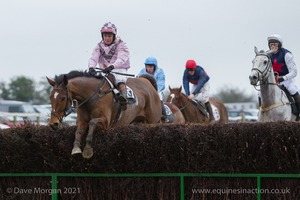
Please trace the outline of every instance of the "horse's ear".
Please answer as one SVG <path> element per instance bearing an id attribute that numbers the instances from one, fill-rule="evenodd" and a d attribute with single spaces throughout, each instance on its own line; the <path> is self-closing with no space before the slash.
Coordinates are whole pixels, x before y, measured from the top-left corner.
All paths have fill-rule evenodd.
<path id="1" fill-rule="evenodd" d="M 66 87 L 68 84 L 68 79 L 66 75 L 64 75 L 63 79 L 63 83 Z"/>
<path id="2" fill-rule="evenodd" d="M 54 87 L 55 83 L 55 81 L 51 79 L 46 76 L 47 79 L 49 84 Z"/>
<path id="3" fill-rule="evenodd" d="M 179 91 L 180 93 L 182 89 L 182 86 L 180 86 Z"/>
<path id="4" fill-rule="evenodd" d="M 255 45 L 254 50 L 255 54 L 258 55 L 258 50 L 256 46 Z"/>
<path id="5" fill-rule="evenodd" d="M 172 89 L 169 84 L 169 88 L 170 92 Z"/>

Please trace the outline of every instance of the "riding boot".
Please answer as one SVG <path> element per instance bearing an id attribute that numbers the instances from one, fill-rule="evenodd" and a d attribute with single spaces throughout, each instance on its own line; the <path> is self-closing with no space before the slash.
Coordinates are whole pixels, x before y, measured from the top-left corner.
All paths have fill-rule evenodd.
<path id="1" fill-rule="evenodd" d="M 214 114 L 213 116 L 212 108 L 210 102 L 206 102 L 205 105 L 207 110 L 209 114 L 209 119 L 210 123 L 214 123 L 215 121 Z"/>
<path id="2" fill-rule="evenodd" d="M 163 101 L 161 101 L 162 109 L 162 120 L 165 122 L 169 122 L 168 115 L 167 117 L 166 109 L 164 105 Z"/>
<path id="3" fill-rule="evenodd" d="M 261 97 L 258 97 L 258 102 L 260 108 L 261 106 Z"/>
<path id="4" fill-rule="evenodd" d="M 119 94 L 120 94 L 118 98 L 118 100 L 121 106 L 122 110 L 126 110 L 127 108 L 127 102 L 128 104 L 127 95 L 127 90 L 125 86 L 125 89 L 121 90 Z"/>
<path id="5" fill-rule="evenodd" d="M 294 98 L 297 109 L 298 114 L 296 120 L 299 121 L 300 106 L 300 96 L 298 92 L 294 95 L 293 94 L 293 98 Z"/>

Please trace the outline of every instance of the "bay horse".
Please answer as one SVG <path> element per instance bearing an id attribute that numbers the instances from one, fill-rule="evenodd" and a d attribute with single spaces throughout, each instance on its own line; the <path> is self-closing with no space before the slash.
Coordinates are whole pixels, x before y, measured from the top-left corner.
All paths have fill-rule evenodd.
<path id="1" fill-rule="evenodd" d="M 111 127 L 115 127 L 127 125 L 131 123 L 146 123 L 151 124 L 160 122 L 162 110 L 159 96 L 150 81 L 153 77 L 129 78 L 128 77 L 127 84 L 133 91 L 136 101 L 127 105 L 127 110 L 122 111 L 119 103 L 115 99 L 114 91 L 115 89 L 107 76 L 101 75 L 100 77 L 96 78 L 92 76 L 87 71 L 72 71 L 67 74 L 62 74 L 58 76 L 55 76 L 54 80 L 47 77 L 49 84 L 53 87 L 50 94 L 51 108 L 51 114 L 49 124 L 53 129 L 57 129 L 64 117 L 68 114 L 72 104 L 76 104 L 77 116 L 75 138 L 71 155 L 80 154 L 85 158 L 91 158 L 93 155 L 92 140 L 94 131 L 97 126 L 102 130 L 106 130 Z M 86 143 L 82 153 L 81 147 L 82 139 L 85 135 L 86 137 L 85 141 Z"/>
<path id="2" fill-rule="evenodd" d="M 167 99 L 167 102 L 170 102 L 177 106 L 181 111 L 185 118 L 186 122 L 193 123 L 200 123 L 207 124 L 209 123 L 209 119 L 207 115 L 206 115 L 198 109 L 197 105 L 192 102 L 192 100 L 188 99 L 187 95 L 186 95 L 181 92 L 182 90 L 182 85 L 178 88 L 172 88 L 169 86 L 170 93 Z M 223 102 L 216 98 L 212 97 L 208 100 L 211 104 L 215 118 L 216 122 L 224 123 L 228 122 L 228 113 L 226 108 Z"/>
<path id="3" fill-rule="evenodd" d="M 268 52 L 262 51 L 258 52 L 257 46 L 254 48 L 255 56 L 253 62 L 252 60 L 253 65 L 249 76 L 250 84 L 255 87 L 260 85 L 260 92 L 261 104 L 258 117 L 258 122 L 280 121 L 284 120 L 287 121 L 296 120 L 296 116 L 292 112 L 291 104 L 286 94 L 279 86 L 276 80 L 273 69 L 272 64 L 271 57 L 272 51 L 266 51 Z"/>

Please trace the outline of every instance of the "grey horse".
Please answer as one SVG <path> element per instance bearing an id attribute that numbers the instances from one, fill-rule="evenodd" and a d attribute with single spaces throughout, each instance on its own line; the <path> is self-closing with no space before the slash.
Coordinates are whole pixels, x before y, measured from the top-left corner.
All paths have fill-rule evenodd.
<path id="1" fill-rule="evenodd" d="M 260 86 L 260 92 L 261 104 L 258 119 L 259 122 L 278 121 L 291 121 L 296 119 L 296 116 L 292 112 L 291 105 L 284 91 L 279 87 L 275 77 L 270 56 L 272 53 L 272 51 L 266 51 L 268 52 L 260 51 L 259 53 L 256 47 L 254 49 L 256 55 L 253 61 L 252 60 L 253 66 L 249 77 L 251 85 L 255 86 Z"/>

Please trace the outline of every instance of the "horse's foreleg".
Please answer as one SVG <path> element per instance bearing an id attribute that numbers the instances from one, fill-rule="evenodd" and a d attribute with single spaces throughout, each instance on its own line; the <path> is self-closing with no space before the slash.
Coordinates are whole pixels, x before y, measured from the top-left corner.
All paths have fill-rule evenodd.
<path id="1" fill-rule="evenodd" d="M 90 120 L 89 124 L 89 128 L 88 133 L 86 139 L 86 144 L 83 150 L 83 154 L 82 154 L 84 158 L 88 159 L 92 157 L 93 155 L 92 140 L 93 142 L 93 134 L 98 125 L 102 131 L 103 129 L 106 130 L 107 128 L 108 127 L 106 118 L 101 117 L 103 118 L 101 118 L 95 118 L 91 120 Z"/>
<path id="2" fill-rule="evenodd" d="M 73 146 L 72 152 L 71 155 L 82 153 L 81 148 L 80 149 L 81 145 L 82 138 L 83 134 L 87 131 L 86 130 L 85 128 L 77 128 L 76 132 L 75 133 L 75 140 Z"/>

